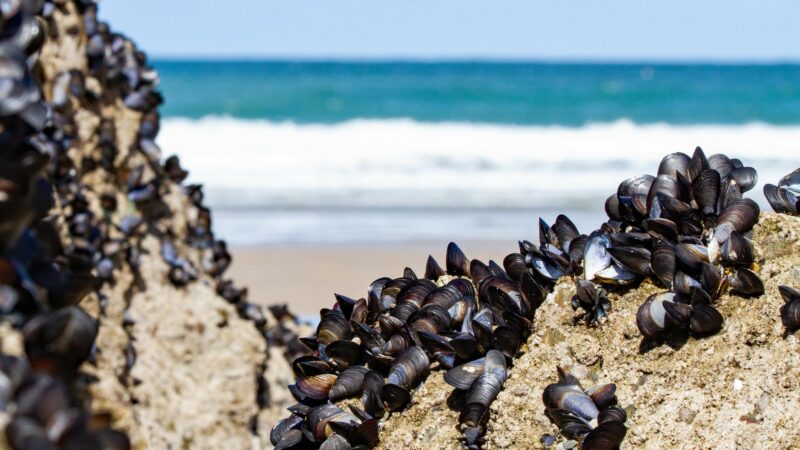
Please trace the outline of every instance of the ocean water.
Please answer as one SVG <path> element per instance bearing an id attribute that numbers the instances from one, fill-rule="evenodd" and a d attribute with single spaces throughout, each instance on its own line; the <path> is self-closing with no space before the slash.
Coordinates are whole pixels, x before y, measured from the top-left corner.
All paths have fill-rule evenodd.
<path id="1" fill-rule="evenodd" d="M 627 176 L 654 172 L 662 155 L 679 150 L 690 154 L 698 144 L 709 154 L 723 152 L 759 169 L 761 183 L 772 182 L 800 165 L 800 65 L 714 65 L 466 63 L 210 62 L 156 61 L 166 99 L 159 142 L 165 154 L 176 153 L 191 172 L 190 181 L 203 183 L 214 211 L 216 231 L 235 244 L 282 243 L 318 244 L 426 240 L 512 240 L 536 238 L 538 216 L 551 220 L 564 211 L 583 229 L 597 226 L 604 219 L 603 202 Z M 750 195 L 764 205 L 759 185 Z"/>

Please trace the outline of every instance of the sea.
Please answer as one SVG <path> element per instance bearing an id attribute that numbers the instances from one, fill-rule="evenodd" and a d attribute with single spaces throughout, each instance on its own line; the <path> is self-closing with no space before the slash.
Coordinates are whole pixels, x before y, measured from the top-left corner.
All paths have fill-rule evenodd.
<path id="1" fill-rule="evenodd" d="M 550 223 L 560 212 L 568 215 L 583 232 L 596 228 L 605 218 L 603 203 L 623 179 L 643 173 L 654 173 L 662 156 L 676 151 L 691 154 L 698 145 L 708 154 L 724 153 L 758 169 L 759 185 L 748 194 L 767 209 L 761 187 L 800 166 L 800 65 L 668 64 L 632 63 L 627 64 L 516 62 L 462 62 L 213 61 L 155 60 L 166 102 L 162 109 L 162 127 L 158 142 L 164 155 L 177 154 L 191 174 L 188 182 L 202 183 L 214 214 L 214 230 L 233 245 L 285 244 L 306 245 L 396 244 L 424 241 L 511 241 L 537 238 L 539 217 Z"/>

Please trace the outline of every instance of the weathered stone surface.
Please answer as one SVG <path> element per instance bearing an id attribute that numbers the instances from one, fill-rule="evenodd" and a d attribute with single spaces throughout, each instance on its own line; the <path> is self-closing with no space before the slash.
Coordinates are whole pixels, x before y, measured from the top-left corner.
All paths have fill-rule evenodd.
<path id="1" fill-rule="evenodd" d="M 727 295 L 717 301 L 726 322 L 720 334 L 702 339 L 680 340 L 673 336 L 664 341 L 645 345 L 634 321 L 638 306 L 659 288 L 649 283 L 623 293 L 611 293 L 613 310 L 604 324 L 596 329 L 573 323 L 573 313 L 567 302 L 575 289 L 571 281 L 563 280 L 537 313 L 534 333 L 515 362 L 503 390 L 492 407 L 485 449 L 538 448 L 542 434 L 557 434 L 557 429 L 545 416 L 541 397 L 544 387 L 556 380 L 556 364 L 572 370 L 587 385 L 606 382 L 617 383 L 619 400 L 629 413 L 628 434 L 623 448 L 789 448 L 800 444 L 800 418 L 796 412 L 800 401 L 800 343 L 796 335 L 784 333 L 778 311 L 783 302 L 776 288 L 783 284 L 800 286 L 800 218 L 765 213 L 752 233 L 757 252 L 756 269 L 765 283 L 766 295 L 751 300 Z M 434 372 L 416 393 L 411 409 L 389 417 L 381 434 L 382 448 L 428 449 L 433 448 L 458 448 L 457 413 L 449 410 L 445 401 L 453 388 L 442 382 L 441 371 Z"/>

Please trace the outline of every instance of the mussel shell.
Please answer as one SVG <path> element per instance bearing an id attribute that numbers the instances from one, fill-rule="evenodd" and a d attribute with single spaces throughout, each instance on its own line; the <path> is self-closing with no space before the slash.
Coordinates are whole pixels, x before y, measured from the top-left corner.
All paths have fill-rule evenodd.
<path id="1" fill-rule="evenodd" d="M 471 386 L 466 397 L 466 405 L 476 403 L 488 408 L 502 389 L 505 379 L 500 377 L 494 372 L 486 371 L 478 376 Z"/>
<path id="2" fill-rule="evenodd" d="M 670 293 L 653 294 L 640 306 L 637 312 L 637 326 L 644 337 L 653 337 L 672 325 L 673 323 L 666 313 L 663 302 L 673 302 L 676 294 Z"/>
<path id="3" fill-rule="evenodd" d="M 470 272 L 472 280 L 475 285 L 479 285 L 484 279 L 489 277 L 493 275 L 491 269 L 485 264 L 481 261 L 476 259 L 472 259 L 470 263 Z"/>
<path id="4" fill-rule="evenodd" d="M 789 331 L 794 331 L 800 328 L 800 299 L 796 299 L 791 301 L 790 301 L 781 306 L 780 313 L 782 323 Z"/>
<path id="5" fill-rule="evenodd" d="M 454 303 L 460 296 L 455 288 L 451 288 L 447 289 L 443 288 L 439 288 L 432 282 L 426 279 L 422 279 L 413 282 L 406 286 L 403 290 L 398 293 L 397 298 L 398 304 L 409 303 L 413 303 L 418 309 L 425 304 L 430 302 L 429 297 L 434 293 L 440 291 L 449 293 L 454 299 L 448 301 Z M 441 302 L 444 306 L 448 302 Z"/>
<path id="6" fill-rule="evenodd" d="M 701 283 L 697 280 L 681 271 L 677 271 L 675 275 L 672 288 L 674 292 L 683 296 L 687 296 L 691 295 L 693 289 L 698 288 L 702 289 Z"/>
<path id="7" fill-rule="evenodd" d="M 529 271 L 528 267 L 525 261 L 525 257 L 518 253 L 511 253 L 504 258 L 503 263 L 505 270 L 511 278 L 513 280 L 519 281 L 523 275 Z"/>
<path id="8" fill-rule="evenodd" d="M 730 281 L 731 292 L 738 295 L 746 297 L 756 297 L 764 294 L 764 285 L 761 279 L 752 271 L 748 269 L 739 269 L 736 274 L 736 278 Z"/>
<path id="9" fill-rule="evenodd" d="M 742 198 L 742 190 L 734 178 L 725 179 L 722 186 L 717 211 L 721 211 L 732 203 Z"/>
<path id="10" fill-rule="evenodd" d="M 389 409 L 393 411 L 399 410 L 409 403 L 411 395 L 408 389 L 392 383 L 383 385 L 381 398 L 384 405 Z"/>
<path id="11" fill-rule="evenodd" d="M 391 323 L 392 328 L 400 328 L 406 324 L 413 315 L 414 317 L 421 307 L 416 302 L 408 301 L 398 305 L 390 311 L 390 317 L 397 320 Z M 383 322 L 380 322 L 383 330 Z M 383 316 L 378 320 L 382 319 L 387 316 Z"/>
<path id="12" fill-rule="evenodd" d="M 676 270 L 676 263 L 677 259 L 673 245 L 660 243 L 656 245 L 651 254 L 651 260 L 650 264 L 652 274 L 668 289 L 672 289 L 674 279 Z"/>
<path id="13" fill-rule="evenodd" d="M 382 376 L 376 372 L 370 371 L 364 375 L 362 386 L 362 403 L 366 412 L 371 416 L 379 418 L 383 416 L 385 412 L 385 407 L 381 398 L 384 385 L 384 380 Z"/>
<path id="14" fill-rule="evenodd" d="M 785 201 L 785 196 L 781 194 L 781 190 L 786 191 L 786 190 L 772 184 L 765 184 L 763 192 L 773 210 L 778 213 L 789 214 L 793 213 L 791 205 Z"/>
<path id="15" fill-rule="evenodd" d="M 430 361 L 426 353 L 418 347 L 412 346 L 406 350 L 393 362 L 388 377 L 388 383 L 402 386 L 407 388 L 411 388 L 417 385 L 423 379 L 427 376 L 430 370 Z"/>
<path id="16" fill-rule="evenodd" d="M 721 268 L 708 263 L 702 263 L 700 275 L 700 283 L 703 289 L 713 299 L 719 298 L 727 284 Z"/>
<path id="17" fill-rule="evenodd" d="M 562 214 L 557 217 L 555 222 L 552 227 L 552 229 L 556 235 L 558 240 L 558 246 L 565 252 L 569 252 L 571 242 L 580 236 L 576 226 L 568 217 Z"/>
<path id="18" fill-rule="evenodd" d="M 627 285 L 632 283 L 639 278 L 637 273 L 630 271 L 615 264 L 612 264 L 603 270 L 596 273 L 594 278 L 598 283 L 617 285 Z"/>
<path id="19" fill-rule="evenodd" d="M 622 408 L 618 406 L 614 405 L 600 411 L 598 418 L 598 423 L 602 424 L 606 422 L 613 421 L 621 423 L 625 423 L 627 420 L 627 415 L 626 411 Z"/>
<path id="20" fill-rule="evenodd" d="M 348 321 L 343 313 L 337 310 L 331 310 L 324 314 L 317 328 L 316 335 L 317 340 L 320 345 L 326 345 L 339 340 L 348 340 L 351 336 L 351 329 Z"/>
<path id="21" fill-rule="evenodd" d="M 331 365 L 326 361 L 324 361 L 315 356 L 309 355 L 305 355 L 297 358 L 292 362 L 292 366 L 295 376 L 299 378 L 327 373 L 331 373 L 332 369 Z"/>
<path id="22" fill-rule="evenodd" d="M 611 257 L 607 250 L 611 245 L 610 238 L 605 233 L 599 232 L 593 232 L 588 239 L 584 251 L 584 275 L 585 279 L 590 281 L 594 279 L 595 275 L 599 272 L 607 268 L 611 263 Z"/>
<path id="23" fill-rule="evenodd" d="M 368 369 L 362 366 L 353 366 L 341 372 L 329 392 L 329 401 L 336 402 L 343 399 L 361 394 L 363 382 Z"/>
<path id="24" fill-rule="evenodd" d="M 748 239 L 734 230 L 730 235 L 729 239 L 722 243 L 720 255 L 723 262 L 730 265 L 740 267 L 750 267 L 754 261 L 754 257 L 752 245 Z"/>
<path id="25" fill-rule="evenodd" d="M 651 187 L 647 194 L 647 209 L 648 211 L 653 204 L 657 196 L 664 196 L 675 199 L 679 198 L 679 186 L 676 175 L 674 176 L 663 174 L 659 174 L 653 182 Z"/>
<path id="26" fill-rule="evenodd" d="M 647 249 L 635 247 L 611 247 L 606 249 L 614 261 L 626 270 L 647 276 L 651 273 L 650 261 L 651 259 L 651 253 Z"/>
<path id="27" fill-rule="evenodd" d="M 530 273 L 526 273 L 521 277 L 519 291 L 528 307 L 528 317 L 531 318 L 544 301 L 548 294 L 547 289 L 538 283 Z"/>
<path id="28" fill-rule="evenodd" d="M 450 327 L 452 320 L 447 310 L 441 306 L 431 304 L 433 305 L 428 305 L 421 310 L 416 319 L 411 325 L 411 329 L 415 331 L 423 331 L 434 334 L 439 332 L 441 330 L 446 330 Z"/>
<path id="29" fill-rule="evenodd" d="M 714 233 L 714 238 L 719 242 L 724 242 L 733 230 L 741 234 L 749 232 L 758 221 L 760 210 L 758 206 L 752 199 L 745 198 L 735 201 L 722 210 L 717 221 L 717 227 Z"/>
<path id="30" fill-rule="evenodd" d="M 306 428 L 310 431 L 313 438 L 316 442 L 322 442 L 333 432 L 328 425 L 331 420 L 338 415 L 344 413 L 342 409 L 335 405 L 328 403 L 312 408 L 306 417 Z"/>
<path id="31" fill-rule="evenodd" d="M 731 178 L 735 179 L 742 193 L 749 191 L 757 184 L 758 180 L 757 171 L 751 167 L 740 167 L 732 170 L 730 174 Z"/>
<path id="32" fill-rule="evenodd" d="M 448 244 L 446 256 L 446 269 L 448 274 L 455 276 L 470 276 L 470 262 L 458 245 L 453 242 Z"/>
<path id="33" fill-rule="evenodd" d="M 616 385 L 612 383 L 607 384 L 598 385 L 586 390 L 586 394 L 590 396 L 590 397 L 600 411 L 605 409 L 616 402 Z"/>
<path id="34" fill-rule="evenodd" d="M 800 301 L 800 289 L 788 286 L 783 285 L 779 286 L 779 291 L 785 303 L 789 303 L 795 301 Z"/>
<path id="35" fill-rule="evenodd" d="M 25 351 L 31 364 L 35 368 L 53 373 L 74 371 L 88 358 L 94 345 L 98 330 L 97 322 L 79 307 L 71 306 L 56 311 L 40 314 L 29 321 L 23 329 Z"/>
<path id="36" fill-rule="evenodd" d="M 624 181 L 618 186 L 617 195 L 619 197 L 630 197 L 636 195 L 646 195 L 650 190 L 655 178 L 651 175 L 642 175 L 638 176 L 632 177 Z"/>
<path id="37" fill-rule="evenodd" d="M 334 294 L 337 302 L 337 308 L 343 312 L 346 319 L 350 321 L 353 310 L 357 304 L 357 300 L 351 298 L 340 294 Z"/>
<path id="38" fill-rule="evenodd" d="M 356 321 L 351 322 L 355 333 L 368 353 L 375 355 L 382 353 L 385 342 L 381 334 L 363 323 Z"/>
<path id="39" fill-rule="evenodd" d="M 425 278 L 434 281 L 446 274 L 446 272 L 431 255 L 429 255 L 426 263 L 425 274 Z"/>
<path id="40" fill-rule="evenodd" d="M 304 403 L 309 401 L 314 402 L 327 400 L 331 389 L 338 377 L 334 374 L 319 374 L 298 379 L 295 384 L 289 386 L 289 390 L 298 401 Z"/>
<path id="41" fill-rule="evenodd" d="M 646 220 L 646 227 L 649 234 L 655 239 L 671 243 L 676 243 L 678 240 L 678 236 L 679 232 L 678 227 L 673 221 L 665 218 L 654 218 Z"/>
<path id="42" fill-rule="evenodd" d="M 556 410 L 560 409 L 569 411 L 586 420 L 590 421 L 597 418 L 599 411 L 593 400 L 577 385 L 569 383 L 555 383 L 547 386 L 543 393 L 543 401 L 547 410 Z"/>
<path id="43" fill-rule="evenodd" d="M 694 180 L 703 170 L 709 169 L 710 165 L 709 162 L 702 149 L 698 146 L 695 150 L 692 156 L 689 167 L 689 177 L 690 181 Z"/>
<path id="44" fill-rule="evenodd" d="M 417 331 L 415 334 L 415 342 L 424 349 L 428 354 L 435 355 L 438 353 L 452 353 L 455 351 L 450 344 L 450 339 L 436 334 L 423 331 Z"/>
<path id="45" fill-rule="evenodd" d="M 34 374 L 22 382 L 14 396 L 14 401 L 16 405 L 16 415 L 34 418 L 40 423 L 47 423 L 54 418 L 57 413 L 70 407 L 70 401 L 65 386 L 59 381 L 47 375 Z"/>
<path id="46" fill-rule="evenodd" d="M 444 376 L 444 380 L 449 384 L 457 389 L 464 390 L 468 390 L 473 383 L 480 375 L 484 373 L 485 365 L 485 357 L 477 359 L 455 367 L 447 371 Z"/>
<path id="47" fill-rule="evenodd" d="M 689 173 L 689 167 L 692 159 L 687 155 L 681 152 L 677 152 L 668 155 L 663 158 L 659 165 L 658 172 L 659 175 L 668 175 L 675 176 L 679 173 L 687 177 Z"/>
<path id="48" fill-rule="evenodd" d="M 351 450 L 352 447 L 345 438 L 335 433 L 329 436 L 321 445 L 319 448 L 321 450 Z"/>
<path id="49" fill-rule="evenodd" d="M 702 245 L 685 243 L 679 243 L 675 248 L 676 255 L 681 266 L 692 273 L 699 273 L 703 263 L 708 263 L 709 261 L 708 248 Z"/>
<path id="50" fill-rule="evenodd" d="M 270 432 L 270 441 L 273 445 L 277 445 L 289 431 L 298 429 L 303 423 L 305 419 L 293 414 L 288 417 L 277 422 Z"/>
<path id="51" fill-rule="evenodd" d="M 712 216 L 715 220 L 717 211 L 717 207 L 720 194 L 721 177 L 717 171 L 712 169 L 707 169 L 700 173 L 694 180 L 692 184 L 692 195 L 701 213 L 705 217 Z"/>
<path id="52" fill-rule="evenodd" d="M 723 325 L 724 319 L 722 315 L 711 305 L 701 304 L 692 307 L 692 313 L 690 321 L 690 329 L 694 334 L 701 335 L 707 335 L 714 334 L 721 330 Z"/>
<path id="53" fill-rule="evenodd" d="M 401 354 L 409 348 L 413 342 L 411 336 L 404 332 L 399 332 L 392 335 L 384 344 L 382 353 L 392 356 Z"/>
<path id="54" fill-rule="evenodd" d="M 615 421 L 609 421 L 603 423 L 587 434 L 583 441 L 581 448 L 585 449 L 600 450 L 613 450 L 619 448 L 626 434 L 627 429 L 622 423 Z"/>
<path id="55" fill-rule="evenodd" d="M 714 154 L 707 158 L 709 166 L 709 169 L 716 171 L 720 175 L 721 179 L 726 177 L 736 168 L 732 162 L 730 158 L 723 154 Z"/>
<path id="56" fill-rule="evenodd" d="M 690 322 L 692 311 L 692 306 L 688 304 L 668 301 L 664 301 L 662 305 L 666 314 L 667 321 L 680 326 L 686 326 Z"/>
<path id="57" fill-rule="evenodd" d="M 43 427 L 33 419 L 22 416 L 18 416 L 13 418 L 6 427 L 5 434 L 6 439 L 11 448 L 18 449 L 50 450 L 56 448 L 49 439 L 47 433 Z"/>
<path id="58" fill-rule="evenodd" d="M 516 354 L 523 341 L 523 337 L 520 330 L 511 327 L 506 325 L 496 327 L 492 334 L 492 343 L 495 349 L 499 350 L 505 355 L 513 358 Z"/>

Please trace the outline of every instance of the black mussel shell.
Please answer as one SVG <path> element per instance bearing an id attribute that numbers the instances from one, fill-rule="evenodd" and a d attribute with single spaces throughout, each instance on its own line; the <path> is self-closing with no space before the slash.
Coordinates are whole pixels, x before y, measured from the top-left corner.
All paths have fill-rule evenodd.
<path id="1" fill-rule="evenodd" d="M 483 280 L 493 275 L 492 270 L 485 264 L 481 261 L 476 259 L 472 259 L 470 263 L 470 272 L 472 280 L 475 285 L 479 285 Z"/>
<path id="2" fill-rule="evenodd" d="M 98 330 L 97 322 L 79 307 L 71 306 L 57 311 L 41 314 L 35 317 L 26 324 L 23 331 L 25 350 L 33 368 L 53 374 L 63 373 L 73 371 L 88 358 L 93 347 Z"/>
<path id="3" fill-rule="evenodd" d="M 757 184 L 758 180 L 757 171 L 751 167 L 739 167 L 732 170 L 729 176 L 736 181 L 741 190 L 742 193 L 749 191 Z"/>
<path id="4" fill-rule="evenodd" d="M 722 242 L 720 254 L 722 261 L 726 264 L 734 266 L 748 268 L 754 263 L 754 257 L 752 245 L 748 239 L 737 232 L 733 230 L 728 240 Z"/>
<path id="5" fill-rule="evenodd" d="M 651 273 L 650 261 L 651 259 L 651 253 L 647 249 L 635 247 L 612 247 L 607 249 L 613 260 L 626 270 L 647 276 Z"/>
<path id="6" fill-rule="evenodd" d="M 692 184 L 692 195 L 703 217 L 711 221 L 708 225 L 712 226 L 716 220 L 717 212 L 717 206 L 720 194 L 720 188 L 721 178 L 719 173 L 715 170 L 711 169 L 707 169 L 700 173 L 694 180 Z"/>
<path id="7" fill-rule="evenodd" d="M 484 372 L 485 364 L 485 356 L 453 368 L 446 372 L 444 378 L 446 382 L 457 389 L 464 390 L 468 390 L 475 380 Z"/>
<path id="8" fill-rule="evenodd" d="M 668 289 L 672 289 L 674 279 L 676 270 L 676 256 L 674 248 L 671 244 L 657 244 L 652 252 L 650 265 L 652 274 Z"/>
<path id="9" fill-rule="evenodd" d="M 764 285 L 762 281 L 756 273 L 748 269 L 739 269 L 736 274 L 736 277 L 729 281 L 732 293 L 745 297 L 757 297 L 764 294 Z"/>
<path id="10" fill-rule="evenodd" d="M 590 450 L 613 450 L 619 448 L 627 432 L 627 428 L 622 423 L 614 421 L 609 421 L 601 424 L 596 428 L 587 434 L 580 448 Z"/>
<path id="11" fill-rule="evenodd" d="M 664 307 L 664 302 L 673 302 L 675 298 L 675 294 L 669 293 L 651 295 L 639 308 L 637 312 L 637 326 L 644 337 L 652 337 L 673 325 L 673 321 L 668 317 Z"/>
<path id="12" fill-rule="evenodd" d="M 425 278 L 434 281 L 447 273 L 442 268 L 430 254 L 426 263 Z"/>
<path id="13" fill-rule="evenodd" d="M 713 306 L 704 304 L 692 306 L 692 312 L 690 322 L 690 329 L 694 334 L 701 335 L 710 335 L 718 332 L 722 329 L 724 318 Z"/>
<path id="14" fill-rule="evenodd" d="M 688 155 L 679 152 L 670 154 L 664 157 L 661 162 L 658 169 L 658 174 L 661 175 L 661 174 L 675 176 L 679 173 L 685 176 L 688 176 L 691 159 Z"/>
<path id="15" fill-rule="evenodd" d="M 453 242 L 448 244 L 446 256 L 446 269 L 448 274 L 455 276 L 470 276 L 470 261 L 459 247 L 458 245 Z"/>
<path id="16" fill-rule="evenodd" d="M 795 301 L 800 301 L 800 289 L 788 286 L 783 285 L 779 287 L 779 292 L 786 304 Z"/>
<path id="17" fill-rule="evenodd" d="M 336 402 L 343 399 L 361 394 L 363 382 L 368 369 L 362 366 L 353 366 L 341 372 L 329 392 L 329 401 Z"/>

